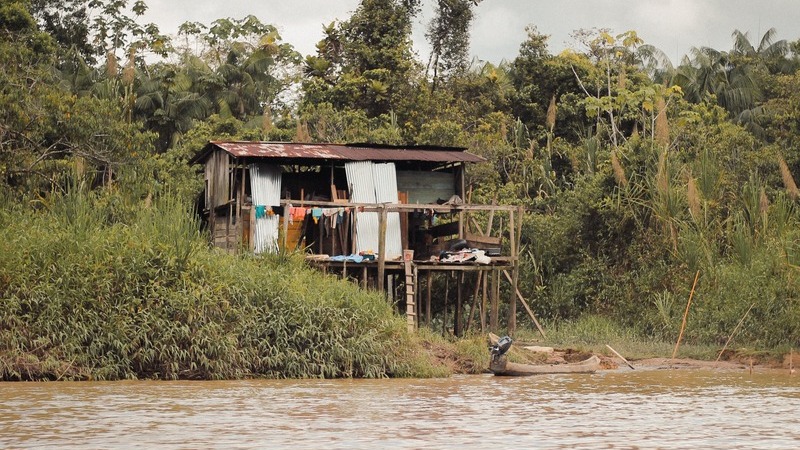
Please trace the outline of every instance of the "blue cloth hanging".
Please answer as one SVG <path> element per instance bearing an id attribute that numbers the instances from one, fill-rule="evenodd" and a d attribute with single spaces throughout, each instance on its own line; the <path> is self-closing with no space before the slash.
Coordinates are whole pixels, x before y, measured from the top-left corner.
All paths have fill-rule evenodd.
<path id="1" fill-rule="evenodd" d="M 256 208 L 255 212 L 255 216 L 257 219 L 265 217 L 266 213 L 266 206 L 264 205 L 257 205 Z"/>

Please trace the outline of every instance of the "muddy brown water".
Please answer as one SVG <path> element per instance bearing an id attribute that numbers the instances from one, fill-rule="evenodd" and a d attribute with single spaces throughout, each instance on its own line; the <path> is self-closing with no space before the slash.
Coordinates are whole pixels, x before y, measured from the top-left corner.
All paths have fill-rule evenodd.
<path id="1" fill-rule="evenodd" d="M 313 448 L 373 449 L 378 448 L 711 448 L 800 448 L 800 376 L 777 370 L 719 370 L 697 369 L 667 370 L 650 369 L 638 370 L 621 369 L 589 375 L 550 375 L 522 378 L 502 378 L 489 375 L 457 376 L 445 379 L 351 380 L 267 380 L 204 382 L 96 382 L 0 383 L 0 448 L 190 449 Z"/>

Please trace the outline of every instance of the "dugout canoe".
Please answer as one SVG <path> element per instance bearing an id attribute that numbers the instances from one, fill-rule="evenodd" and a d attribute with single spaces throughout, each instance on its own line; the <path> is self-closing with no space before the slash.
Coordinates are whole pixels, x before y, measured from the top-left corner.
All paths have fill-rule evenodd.
<path id="1" fill-rule="evenodd" d="M 525 364 L 509 362 L 504 354 L 496 358 L 493 357 L 490 364 L 490 371 L 497 376 L 527 376 L 545 374 L 592 373 L 596 372 L 600 366 L 600 359 L 594 355 L 587 359 L 576 363 L 556 364 Z"/>

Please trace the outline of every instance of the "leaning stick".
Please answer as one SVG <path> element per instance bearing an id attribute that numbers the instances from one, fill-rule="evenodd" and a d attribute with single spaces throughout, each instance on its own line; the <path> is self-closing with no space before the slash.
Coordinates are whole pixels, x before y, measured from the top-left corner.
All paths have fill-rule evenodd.
<path id="1" fill-rule="evenodd" d="M 677 354 L 682 338 L 686 326 L 688 314 L 692 299 L 699 276 L 700 271 L 698 270 L 695 277 L 694 281 L 688 300 L 685 312 L 683 316 L 682 323 L 678 339 L 675 346 L 672 356 L 672 360 L 674 360 Z"/>
<path id="2" fill-rule="evenodd" d="M 722 355 L 727 348 L 728 345 L 735 335 L 741 326 L 752 308 L 754 307 L 755 303 L 752 303 L 748 309 L 744 314 L 738 323 L 724 345 L 717 358 L 715 362 L 719 361 Z"/>
<path id="3" fill-rule="evenodd" d="M 635 370 L 634 366 L 633 366 L 619 353 L 610 346 L 611 345 L 606 344 L 606 347 L 618 357 L 624 361 L 632 370 Z"/>
<path id="4" fill-rule="evenodd" d="M 515 290 L 517 297 L 525 308 L 531 318 L 536 326 L 541 335 L 546 338 L 546 335 L 544 330 L 536 318 L 533 312 L 525 300 L 518 288 Z M 503 273 L 513 288 L 513 283 L 512 279 L 507 270 L 502 270 Z"/>

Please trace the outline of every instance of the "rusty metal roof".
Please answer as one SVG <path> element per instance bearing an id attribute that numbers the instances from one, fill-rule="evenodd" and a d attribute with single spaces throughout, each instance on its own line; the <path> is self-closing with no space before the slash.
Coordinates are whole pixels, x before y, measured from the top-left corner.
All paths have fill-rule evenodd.
<path id="1" fill-rule="evenodd" d="M 199 162 L 205 160 L 214 147 L 219 148 L 236 157 L 257 158 L 266 158 L 355 161 L 417 161 L 443 163 L 458 162 L 480 162 L 486 160 L 481 157 L 467 152 L 462 148 L 445 147 L 401 146 L 390 146 L 355 144 L 309 144 L 299 143 L 223 141 L 211 141 L 201 153 L 192 162 Z"/>

